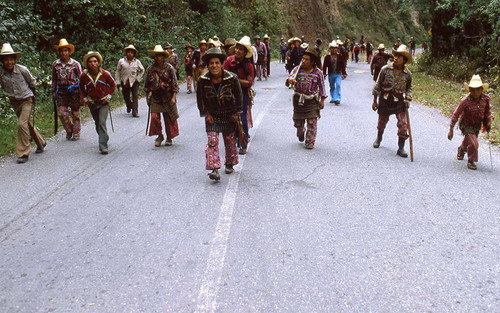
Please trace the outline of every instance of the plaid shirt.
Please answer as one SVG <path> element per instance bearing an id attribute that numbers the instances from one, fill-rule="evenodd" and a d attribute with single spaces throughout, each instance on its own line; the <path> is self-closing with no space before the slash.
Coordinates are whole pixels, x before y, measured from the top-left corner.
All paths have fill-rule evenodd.
<path id="1" fill-rule="evenodd" d="M 302 69 L 296 66 L 290 74 L 289 78 L 294 77 L 298 70 L 296 78 L 297 83 L 294 88 L 295 92 L 301 93 L 307 95 L 313 95 L 319 92 L 319 94 L 322 98 L 326 98 L 327 96 L 325 91 L 325 87 L 323 77 L 323 73 L 320 69 L 316 67 L 312 72 L 308 74 Z"/>
<path id="2" fill-rule="evenodd" d="M 53 62 L 52 67 L 52 91 L 55 92 L 58 86 L 66 86 L 75 85 L 79 83 L 79 78 L 82 73 L 82 69 L 80 63 L 74 59 L 70 58 L 68 62 L 64 63 L 59 59 Z"/>
<path id="3" fill-rule="evenodd" d="M 460 117 L 461 121 L 460 124 L 463 124 L 463 126 L 480 126 L 481 124 L 486 125 L 490 119 L 493 119 L 493 115 L 491 113 L 491 104 L 490 106 L 491 97 L 487 94 L 483 93 L 477 101 L 472 98 L 470 94 L 466 96 L 462 99 L 452 115 L 450 126 L 450 128 L 453 128 Z"/>

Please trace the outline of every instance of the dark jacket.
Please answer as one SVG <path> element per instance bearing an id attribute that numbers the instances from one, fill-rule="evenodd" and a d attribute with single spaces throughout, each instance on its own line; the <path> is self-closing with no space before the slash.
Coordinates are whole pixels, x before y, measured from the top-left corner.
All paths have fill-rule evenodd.
<path id="1" fill-rule="evenodd" d="M 232 132 L 236 130 L 236 125 L 232 117 L 242 112 L 242 88 L 236 75 L 226 70 L 223 70 L 223 77 L 220 86 L 215 86 L 210 79 L 210 72 L 205 73 L 198 79 L 197 90 L 197 103 L 200 114 L 203 118 L 209 113 L 214 119 L 214 123 L 206 123 L 206 131 L 223 132 Z"/>
<path id="2" fill-rule="evenodd" d="M 336 68 L 334 72 L 334 69 L 333 58 L 331 54 L 327 54 L 325 57 L 323 67 L 323 71 L 326 75 L 335 73 L 341 73 L 341 74 L 346 76 L 347 74 L 346 72 L 345 61 L 341 53 L 337 53 Z"/>

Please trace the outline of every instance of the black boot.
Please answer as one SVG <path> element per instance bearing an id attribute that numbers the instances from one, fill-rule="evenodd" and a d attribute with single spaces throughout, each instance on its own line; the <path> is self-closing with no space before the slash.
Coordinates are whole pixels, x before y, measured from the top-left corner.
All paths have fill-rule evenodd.
<path id="1" fill-rule="evenodd" d="M 398 155 L 405 158 L 409 156 L 408 155 L 404 149 L 406 139 L 399 137 L 398 143 L 399 149 L 397 151 L 397 155 Z"/>
<path id="2" fill-rule="evenodd" d="M 373 144 L 374 149 L 375 148 L 379 148 L 381 141 L 382 141 L 383 131 L 378 131 L 377 137 Z"/>

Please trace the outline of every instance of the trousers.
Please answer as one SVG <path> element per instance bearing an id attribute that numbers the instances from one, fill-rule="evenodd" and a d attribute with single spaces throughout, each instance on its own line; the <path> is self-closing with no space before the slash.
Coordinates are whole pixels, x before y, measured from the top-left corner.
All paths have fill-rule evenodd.
<path id="1" fill-rule="evenodd" d="M 33 100 L 31 97 L 26 99 L 18 100 L 11 99 L 11 104 L 18 118 L 18 126 L 16 144 L 16 157 L 25 157 L 29 156 L 30 151 L 31 147 L 30 144 L 31 140 L 34 140 L 38 148 L 45 146 L 45 140 L 44 140 L 31 122 L 30 117 L 33 106 Z"/>

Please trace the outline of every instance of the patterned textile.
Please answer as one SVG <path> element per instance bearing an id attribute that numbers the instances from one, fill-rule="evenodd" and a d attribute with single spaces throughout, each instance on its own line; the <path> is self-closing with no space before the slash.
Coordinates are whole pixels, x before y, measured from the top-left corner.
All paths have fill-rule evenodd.
<path id="1" fill-rule="evenodd" d="M 307 128 L 305 144 L 314 146 L 316 140 L 317 132 L 317 124 L 318 118 L 308 118 L 307 121 Z M 294 126 L 299 129 L 304 129 L 305 124 L 306 120 L 301 120 L 295 119 L 294 122 Z"/>
<path id="2" fill-rule="evenodd" d="M 255 72 L 253 64 L 249 61 L 239 62 L 234 55 L 229 57 L 224 61 L 223 68 L 236 74 L 239 77 L 237 78 L 249 81 L 249 87 L 242 87 L 243 92 L 248 91 L 248 88 L 252 86 L 255 78 Z"/>
<path id="3" fill-rule="evenodd" d="M 159 90 L 164 90 L 169 91 L 173 93 L 178 93 L 179 89 L 175 73 L 175 69 L 165 60 L 162 68 L 159 68 L 154 65 L 150 66 L 147 71 L 145 83 L 145 88 L 147 92 Z"/>
<path id="4" fill-rule="evenodd" d="M 163 113 L 163 117 L 165 124 L 165 130 L 167 139 L 173 139 L 179 135 L 179 130 L 177 120 L 171 120 L 167 114 Z M 151 113 L 151 120 L 150 125 L 149 136 L 162 135 L 161 113 Z"/>
<path id="5" fill-rule="evenodd" d="M 450 127 L 454 127 L 459 118 L 460 118 L 459 126 L 463 134 L 478 133 L 481 127 L 481 124 L 486 125 L 490 119 L 494 119 L 491 113 L 491 104 L 490 106 L 491 97 L 487 94 L 481 94 L 479 100 L 475 101 L 469 94 L 462 99 L 452 115 Z"/>
<path id="6" fill-rule="evenodd" d="M 298 70 L 298 73 L 295 79 L 296 79 L 297 83 L 294 87 L 295 92 L 301 93 L 307 95 L 313 95 L 319 92 L 319 96 L 323 98 L 327 98 L 323 77 L 323 73 L 320 69 L 316 67 L 311 73 L 307 73 L 301 68 L 298 66 L 292 70 L 289 77 L 292 78 Z"/>
<path id="7" fill-rule="evenodd" d="M 79 78 L 82 73 L 82 69 L 80 63 L 71 58 L 70 57 L 68 63 L 64 63 L 59 59 L 53 62 L 52 67 L 52 91 L 55 92 L 58 86 L 66 86 L 75 85 L 79 84 Z"/>
<path id="8" fill-rule="evenodd" d="M 208 170 L 219 169 L 221 166 L 220 154 L 219 149 L 219 132 L 207 132 L 208 141 L 205 149 L 206 161 L 206 169 Z M 225 165 L 235 165 L 239 163 L 238 154 L 236 146 L 236 138 L 234 132 L 230 132 L 228 133 L 223 133 L 224 142 L 225 148 Z"/>
<path id="9" fill-rule="evenodd" d="M 411 73 L 405 65 L 401 75 L 396 75 L 394 68 L 392 64 L 385 66 L 382 68 L 374 87 L 373 91 L 373 95 L 379 95 L 382 93 L 389 93 L 395 95 L 404 95 L 406 101 L 411 101 L 412 97 L 412 77 Z"/>
<path id="10" fill-rule="evenodd" d="M 113 94 L 116 87 L 116 83 L 109 72 L 103 69 L 99 69 L 99 72 L 95 80 L 91 76 L 88 72 L 88 70 L 84 70 L 80 77 L 80 83 L 79 87 L 80 91 L 80 97 L 82 101 L 84 97 L 92 98 L 91 99 L 96 102 L 100 101 L 104 98 Z"/>
<path id="11" fill-rule="evenodd" d="M 478 151 L 479 143 L 477 137 L 477 135 L 472 133 L 467 133 L 469 134 L 466 134 L 461 145 L 462 150 L 467 152 L 469 162 L 477 162 L 478 160 Z"/>
<path id="12" fill-rule="evenodd" d="M 398 137 L 403 138 L 406 140 L 409 136 L 408 133 L 408 129 L 406 113 L 405 111 L 396 114 L 397 119 Z M 390 116 L 389 114 L 379 114 L 378 123 L 377 129 L 380 131 L 384 131 L 385 128 Z"/>
<path id="13" fill-rule="evenodd" d="M 64 128 L 68 134 L 73 134 L 73 137 L 77 138 L 80 137 L 81 127 L 80 109 L 71 108 L 71 118 L 70 120 L 69 106 L 58 106 L 59 119 L 60 118 Z"/>

